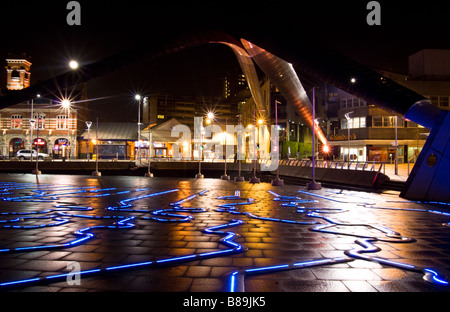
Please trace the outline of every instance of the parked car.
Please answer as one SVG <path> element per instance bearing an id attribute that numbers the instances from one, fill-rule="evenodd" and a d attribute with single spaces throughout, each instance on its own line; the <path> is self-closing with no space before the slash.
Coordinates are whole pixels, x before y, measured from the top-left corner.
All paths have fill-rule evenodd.
<path id="1" fill-rule="evenodd" d="M 36 156 L 41 160 L 47 157 L 49 157 L 49 155 L 44 153 L 38 153 L 34 150 L 30 150 L 22 149 L 24 150 L 19 150 L 16 155 L 18 158 L 22 160 L 27 159 L 31 159 L 31 155 L 33 155 L 33 159 L 36 159 Z"/>

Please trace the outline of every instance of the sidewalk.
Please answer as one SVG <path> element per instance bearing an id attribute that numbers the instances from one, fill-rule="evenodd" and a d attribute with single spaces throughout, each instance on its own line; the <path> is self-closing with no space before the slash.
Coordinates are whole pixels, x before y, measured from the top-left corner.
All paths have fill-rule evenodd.
<path id="1" fill-rule="evenodd" d="M 382 173 L 387 174 L 385 175 L 389 176 L 392 181 L 398 181 L 405 182 L 408 178 L 410 172 L 411 172 L 414 165 L 415 164 L 410 164 L 409 167 L 409 174 L 408 172 L 408 164 L 398 164 L 398 173 L 396 176 L 395 171 L 395 165 L 393 164 L 386 164 L 385 166 L 385 170 L 384 172 L 382 168 Z"/>

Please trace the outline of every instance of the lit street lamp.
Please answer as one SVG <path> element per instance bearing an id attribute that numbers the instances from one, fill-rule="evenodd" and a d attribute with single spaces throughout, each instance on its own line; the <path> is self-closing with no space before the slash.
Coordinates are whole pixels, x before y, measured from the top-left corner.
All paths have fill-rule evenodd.
<path id="1" fill-rule="evenodd" d="M 279 164 L 277 164 L 276 175 L 276 179 L 272 180 L 271 183 L 272 186 L 284 186 L 284 181 L 279 178 Z M 276 129 L 277 130 L 273 129 L 278 132 L 278 121 L 277 108 L 277 104 L 279 103 L 276 99 L 275 102 L 275 125 Z M 276 148 L 276 152 L 279 153 L 279 136 L 276 137 L 275 146 L 271 147 L 275 150 Z M 276 158 L 278 161 L 278 156 Z"/>
<path id="2" fill-rule="evenodd" d="M 348 138 L 348 159 L 346 160 L 350 161 L 350 114 L 354 113 L 352 112 L 354 111 L 350 112 L 349 112 L 345 114 L 345 118 L 347 119 Z"/>
<path id="3" fill-rule="evenodd" d="M 77 61 L 73 60 L 72 59 L 69 63 L 69 67 L 73 70 L 75 70 L 79 68 L 79 63 Z"/>
<path id="4" fill-rule="evenodd" d="M 242 150 L 242 146 L 240 146 L 241 141 L 242 129 L 242 124 L 241 120 L 242 114 L 240 113 L 241 114 L 237 115 L 239 118 L 239 131 L 237 136 L 238 140 L 237 148 L 236 151 L 238 162 L 238 176 L 234 178 L 234 182 L 244 182 L 245 180 L 246 179 L 242 176 L 241 175 L 241 166 Z"/>
<path id="5" fill-rule="evenodd" d="M 71 104 L 70 100 L 66 99 L 65 99 L 61 102 L 61 106 L 65 109 L 67 110 L 67 118 L 66 122 L 67 128 L 68 133 L 66 134 L 68 135 L 67 142 L 67 152 L 66 152 L 68 157 L 67 157 L 70 162 L 71 151 L 70 144 L 71 144 L 70 135 L 70 121 L 69 123 L 70 115 L 70 108 Z M 39 127 L 39 122 L 38 124 L 38 129 Z"/>
<path id="6" fill-rule="evenodd" d="M 258 153 L 256 150 L 255 153 L 256 158 L 253 162 L 254 167 L 253 168 L 253 177 L 248 181 L 251 183 L 260 183 L 260 178 L 257 178 L 256 175 L 256 170 L 258 163 Z M 254 130 L 253 128 L 255 140 L 258 140 L 258 145 L 259 143 L 259 130 L 257 133 L 256 122 L 257 124 L 256 115 L 256 109 L 254 109 Z M 259 120 L 258 118 L 258 125 L 262 125 L 264 121 L 260 118 Z M 258 110 L 258 112 L 263 112 L 266 110 Z M 254 146 L 256 145 L 255 143 Z"/>
<path id="7" fill-rule="evenodd" d="M 225 154 L 224 158 L 225 162 L 224 167 L 224 174 L 221 176 L 221 180 L 230 180 L 230 176 L 227 175 L 227 151 L 226 153 L 227 147 L 227 120 L 226 118 L 225 125 L 224 139 L 225 149 Z"/>
<path id="8" fill-rule="evenodd" d="M 88 136 L 86 144 L 86 156 L 88 162 L 89 160 L 89 148 L 90 132 L 90 128 L 92 124 L 92 122 L 90 121 L 86 121 L 86 125 L 88 129 Z"/>
<path id="9" fill-rule="evenodd" d="M 36 120 L 34 120 L 33 114 L 33 109 L 34 99 L 32 99 L 31 104 L 31 113 L 32 119 L 30 119 L 31 133 L 31 147 L 33 143 L 32 136 L 33 138 L 32 133 Z M 37 175 L 41 174 L 41 171 L 38 170 L 38 166 L 39 152 L 38 146 L 36 143 L 36 154 L 37 152 L 36 159 L 36 166 L 35 170 L 32 171 L 32 173 Z M 39 138 L 39 112 L 37 116 L 38 117 L 37 124 L 37 138 Z M 31 161 L 33 158 L 33 150 L 31 149 L 32 150 L 31 155 Z M 37 94 L 38 99 L 40 95 L 41 94 Z"/>
<path id="10" fill-rule="evenodd" d="M 140 132 L 140 112 L 141 100 L 141 96 L 138 94 L 135 95 L 135 100 L 139 101 L 138 102 L 138 114 L 137 127 L 138 139 L 137 137 L 138 147 L 138 151 L 139 163 L 141 163 L 140 147 L 141 143 L 140 138 L 141 137 Z"/>
<path id="11" fill-rule="evenodd" d="M 101 176 L 101 172 L 98 171 L 98 161 L 99 157 L 98 140 L 98 116 L 96 119 L 96 140 L 95 138 L 96 144 L 96 168 L 95 172 L 92 173 L 92 176 Z"/>
<path id="12" fill-rule="evenodd" d="M 311 182 L 307 184 L 307 189 L 310 190 L 319 190 L 322 188 L 321 183 L 316 182 L 315 179 L 315 131 L 317 124 L 316 126 L 315 119 L 315 86 L 312 91 L 313 91 L 313 105 L 312 103 L 313 109 L 313 123 L 312 144 L 313 153 L 312 158 L 312 180 Z"/>
<path id="13" fill-rule="evenodd" d="M 149 172 L 145 173 L 145 177 L 152 177 L 154 176 L 152 172 L 151 174 L 150 168 L 151 154 L 152 142 L 151 135 L 152 135 L 151 131 L 151 127 L 152 125 L 149 119 L 149 129 L 148 148 L 148 171 Z M 144 97 L 144 99 L 145 104 L 148 99 L 147 96 L 145 99 Z"/>

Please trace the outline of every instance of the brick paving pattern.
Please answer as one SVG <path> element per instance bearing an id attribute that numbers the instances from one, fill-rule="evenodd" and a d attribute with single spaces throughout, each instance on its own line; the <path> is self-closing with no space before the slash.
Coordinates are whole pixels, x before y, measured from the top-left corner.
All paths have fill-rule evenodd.
<path id="1" fill-rule="evenodd" d="M 0 221 L 0 283 L 15 281 L 31 281 L 1 287 L 1 291 L 54 292 L 89 292 L 93 291 L 148 292 L 225 292 L 230 290 L 230 275 L 237 271 L 242 278 L 240 286 L 249 292 L 434 292 L 450 291 L 447 285 L 424 281 L 422 272 L 380 262 L 375 259 L 382 259 L 415 267 L 429 268 L 439 273 L 439 278 L 447 281 L 450 276 L 450 223 L 449 205 L 415 203 L 399 198 L 396 192 L 375 193 L 325 188 L 319 191 L 306 192 L 305 187 L 290 185 L 274 187 L 267 183 L 253 184 L 246 182 L 238 183 L 216 179 L 189 179 L 130 177 L 108 177 L 94 178 L 86 176 L 48 175 L 39 176 L 39 186 L 33 175 L 2 175 Z M 233 241 L 244 248 L 242 251 L 146 267 L 137 267 L 82 276 L 80 285 L 71 285 L 63 278 L 55 281 L 33 282 L 36 277 L 53 276 L 71 272 L 67 265 L 77 261 L 83 271 L 203 254 L 228 249 L 221 241 L 222 235 L 206 233 L 205 229 L 229 223 L 241 219 L 243 223 L 223 230 L 239 234 Z M 183 207 L 204 209 L 197 211 L 171 213 L 194 218 L 186 222 L 168 222 L 151 219 L 153 210 L 174 208 L 172 204 L 204 190 L 208 191 L 183 203 Z M 372 257 L 370 261 L 349 256 L 346 251 L 363 248 L 354 241 L 368 237 L 383 238 L 373 243 L 380 251 L 360 255 Z M 71 242 L 78 238 L 74 233 L 90 226 L 94 237 L 70 247 L 40 248 Z M 314 266 L 291 267 L 295 264 L 321 259 L 344 259 L 345 261 Z M 386 236 L 379 227 L 400 233 L 402 237 L 415 240 L 400 242 Z M 219 210 L 221 204 L 243 202 L 248 198 L 254 199 L 251 204 L 234 206 L 234 210 Z M 271 267 L 289 264 L 287 270 L 267 270 L 252 274 L 248 270 Z M 299 197 L 296 204 L 284 206 L 290 202 L 275 200 L 277 195 Z M 127 221 L 128 227 L 107 228 L 131 215 L 134 219 Z M 219 197 L 235 195 L 238 190 L 241 200 L 218 199 Z M 315 226 L 330 224 L 326 231 L 315 231 Z M 134 211 L 107 210 L 121 205 Z M 175 189 L 175 191 L 153 196 L 149 195 Z M 52 226 L 46 226 L 59 220 L 65 221 Z M 129 207 L 120 201 L 129 199 Z M 97 218 L 84 218 L 76 215 L 93 216 Z M 91 206 L 91 210 L 74 209 Z M 35 215 L 25 213 L 38 211 L 42 213 Z M 115 219 L 102 217 L 115 215 Z M 161 219 L 172 218 L 160 215 Z"/>

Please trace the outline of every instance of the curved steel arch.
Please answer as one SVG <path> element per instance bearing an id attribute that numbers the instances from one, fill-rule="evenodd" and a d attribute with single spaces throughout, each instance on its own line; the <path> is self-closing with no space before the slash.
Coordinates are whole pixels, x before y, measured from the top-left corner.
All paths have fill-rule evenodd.
<path id="1" fill-rule="evenodd" d="M 20 91 L 11 91 L 6 95 L 0 98 L 0 109 L 32 99 L 39 93 L 42 95 L 57 94 L 60 87 L 67 88 L 127 67 L 144 62 L 153 60 L 191 48 L 212 43 L 220 43 L 229 46 L 234 52 L 243 71 L 246 75 L 249 87 L 258 109 L 263 109 L 263 102 L 259 82 L 254 65 L 253 59 L 274 82 L 290 103 L 296 107 L 298 112 L 305 120 L 309 126 L 313 127 L 311 105 L 303 93 L 303 89 L 291 64 L 312 75 L 368 101 L 406 116 L 409 119 L 425 127 L 431 129 L 436 122 L 441 110 L 431 104 L 426 98 L 388 79 L 359 63 L 315 42 L 306 44 L 298 45 L 293 38 L 284 36 L 280 33 L 274 37 L 266 33 L 263 39 L 250 36 L 250 40 L 265 48 L 257 51 L 256 46 L 251 47 L 246 39 L 241 40 L 248 46 L 243 45 L 233 37 L 221 31 L 200 31 L 179 35 L 168 40 L 164 37 L 159 40 L 155 39 L 133 49 L 114 55 L 84 66 L 75 72 L 71 71 L 46 81 L 39 81 L 34 85 Z M 327 142 L 320 128 L 316 130 L 321 141 Z M 359 81 L 355 84 L 349 84 L 350 76 L 357 76 Z M 285 75 L 285 79 L 280 79 L 281 70 Z M 299 36 L 299 40 L 305 40 Z"/>
<path id="2" fill-rule="evenodd" d="M 69 72 L 43 82 L 39 82 L 28 88 L 18 91 L 12 92 L 0 99 L 0 108 L 2 108 L 32 99 L 37 94 L 45 95 L 56 94 L 61 87 L 69 88 L 78 84 L 139 63 L 152 60 L 190 48 L 213 43 L 223 44 L 232 49 L 247 80 L 248 85 L 258 110 L 264 109 L 263 97 L 254 63 L 247 48 L 228 34 L 217 31 L 207 31 L 180 35 L 167 42 L 151 42 L 132 50 L 112 56 L 85 66 L 77 72 Z M 311 104 L 305 95 L 303 88 L 295 72 L 290 67 L 281 69 L 287 79 L 279 80 L 278 76 L 280 75 L 278 65 L 287 63 L 281 60 L 276 64 L 258 59 L 257 63 L 279 88 L 290 104 L 295 106 L 299 114 L 309 126 L 313 127 Z M 326 145 L 326 138 L 319 127 L 316 132 L 321 141 Z"/>

